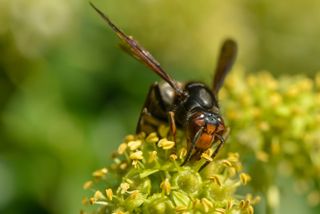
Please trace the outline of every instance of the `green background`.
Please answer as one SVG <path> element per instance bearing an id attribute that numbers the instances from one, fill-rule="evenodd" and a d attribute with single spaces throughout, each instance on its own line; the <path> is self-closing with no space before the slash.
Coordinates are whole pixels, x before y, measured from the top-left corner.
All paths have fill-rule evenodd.
<path id="1" fill-rule="evenodd" d="M 92 171 L 103 166 L 110 161 L 110 154 L 120 143 L 125 135 L 134 132 L 139 112 L 150 84 L 160 79 L 144 66 L 122 52 L 117 46 L 118 41 L 115 35 L 89 5 L 87 1 L 65 0 L 44 1 L 28 0 L 0 0 L 0 213 L 78 213 L 81 208 L 81 199 L 84 193 L 81 186 L 90 176 Z M 212 77 L 218 51 L 223 40 L 227 37 L 233 37 L 239 44 L 239 55 L 235 66 L 250 72 L 268 70 L 277 76 L 282 75 L 304 74 L 312 77 L 320 69 L 320 12 L 320 2 L 309 0 L 300 1 L 240 0 L 229 1 L 207 0 L 197 1 L 175 0 L 95 0 L 97 7 L 106 12 L 124 31 L 133 36 L 151 52 L 161 63 L 165 70 L 179 81 L 200 80 L 210 84 Z M 284 181 L 284 187 L 287 191 L 281 200 L 280 213 L 317 213 L 317 208 L 309 209 L 304 199 L 296 195 L 291 187 L 290 181 Z"/>

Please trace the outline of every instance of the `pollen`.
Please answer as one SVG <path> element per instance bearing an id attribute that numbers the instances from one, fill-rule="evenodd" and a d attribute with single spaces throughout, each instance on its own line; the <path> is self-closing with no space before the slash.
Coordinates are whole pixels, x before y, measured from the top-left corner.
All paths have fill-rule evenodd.
<path id="1" fill-rule="evenodd" d="M 252 194 L 247 194 L 246 197 L 246 199 L 250 201 L 250 204 L 256 204 L 260 202 L 261 201 L 261 197 L 259 196 L 257 196 L 253 197 Z"/>
<path id="2" fill-rule="evenodd" d="M 238 162 L 239 160 L 239 154 L 237 153 L 228 153 L 228 160 L 232 162 Z"/>
<path id="3" fill-rule="evenodd" d="M 126 183 L 127 182 L 130 186 L 131 185 L 134 183 L 131 179 L 127 178 L 124 179 Z"/>
<path id="4" fill-rule="evenodd" d="M 89 202 L 92 206 L 95 202 L 95 198 L 94 197 L 90 197 Z"/>
<path id="5" fill-rule="evenodd" d="M 232 167 L 232 163 L 228 160 L 222 160 L 222 164 L 226 167 Z"/>
<path id="6" fill-rule="evenodd" d="M 225 214 L 226 212 L 226 210 L 222 208 L 216 208 L 214 212 L 216 214 Z"/>
<path id="7" fill-rule="evenodd" d="M 83 185 L 83 189 L 87 190 L 88 189 L 92 187 L 93 183 L 93 181 L 89 180 L 91 181 L 86 181 Z"/>
<path id="8" fill-rule="evenodd" d="M 244 173 L 241 173 L 240 175 L 240 179 L 243 185 L 246 185 L 251 179 L 251 178 L 248 174 Z"/>
<path id="9" fill-rule="evenodd" d="M 208 178 L 212 181 L 220 187 L 221 187 L 221 183 L 220 178 L 216 175 L 214 175 Z"/>
<path id="10" fill-rule="evenodd" d="M 104 200 L 107 198 L 102 194 L 102 192 L 98 190 L 98 192 L 97 190 L 94 194 L 94 197 L 95 201 Z"/>
<path id="11" fill-rule="evenodd" d="M 202 153 L 201 158 L 202 158 L 210 162 L 214 161 L 213 160 L 211 156 L 213 152 L 213 151 L 211 148 Z"/>
<path id="12" fill-rule="evenodd" d="M 187 154 L 187 149 L 184 147 L 180 149 L 178 153 L 179 159 L 183 159 Z"/>
<path id="13" fill-rule="evenodd" d="M 155 143 L 159 141 L 159 139 L 156 132 L 154 132 L 150 133 L 146 138 L 145 141 L 149 143 Z"/>
<path id="14" fill-rule="evenodd" d="M 139 190 L 135 190 L 131 192 L 130 193 L 130 199 L 134 199 L 133 200 L 138 198 L 140 194 Z"/>
<path id="15" fill-rule="evenodd" d="M 201 207 L 201 201 L 197 198 L 193 200 L 193 205 L 196 209 L 197 208 Z"/>
<path id="16" fill-rule="evenodd" d="M 171 190 L 171 185 L 168 178 L 166 178 L 160 185 L 160 187 L 164 192 L 166 195 L 169 195 Z"/>
<path id="17" fill-rule="evenodd" d="M 239 207 L 244 210 L 248 208 L 250 206 L 250 202 L 247 198 L 246 200 L 241 200 L 239 204 Z"/>
<path id="18" fill-rule="evenodd" d="M 230 200 L 227 200 L 226 208 L 227 210 L 231 210 L 233 206 L 233 201 L 229 199 Z"/>
<path id="19" fill-rule="evenodd" d="M 253 206 L 250 205 L 247 209 L 248 214 L 254 214 L 254 210 Z"/>
<path id="20" fill-rule="evenodd" d="M 188 207 L 184 206 L 177 206 L 175 209 L 176 212 L 179 213 L 185 213 L 185 211 L 188 211 Z"/>
<path id="21" fill-rule="evenodd" d="M 165 150 L 168 150 L 173 148 L 175 144 L 175 142 L 167 140 L 168 139 L 165 138 L 161 139 L 158 143 L 158 147 L 159 147 Z"/>
<path id="22" fill-rule="evenodd" d="M 158 151 L 152 151 L 150 152 L 149 153 L 149 157 L 148 162 L 151 163 L 157 160 L 158 159 L 157 152 Z"/>
<path id="23" fill-rule="evenodd" d="M 117 151 L 119 155 L 123 154 L 127 148 L 127 144 L 125 143 L 121 143 L 118 148 L 118 151 Z"/>
<path id="24" fill-rule="evenodd" d="M 135 136 L 131 134 L 132 135 L 128 135 L 126 136 L 124 141 L 127 142 L 135 140 L 136 137 Z"/>
<path id="25" fill-rule="evenodd" d="M 136 150 L 141 146 L 142 142 L 141 140 L 134 140 L 136 141 L 132 141 L 128 142 L 128 147 L 131 148 L 129 149 L 133 151 Z"/>
<path id="26" fill-rule="evenodd" d="M 130 185 L 128 183 L 124 182 L 122 183 L 121 183 L 119 188 L 118 191 L 122 194 L 126 193 L 130 187 Z"/>
<path id="27" fill-rule="evenodd" d="M 132 166 L 135 168 L 139 167 L 138 166 L 138 162 L 140 161 L 136 160 L 133 160 L 132 162 Z"/>
<path id="28" fill-rule="evenodd" d="M 201 201 L 201 203 L 205 211 L 205 212 L 209 212 L 210 209 L 213 208 L 213 203 L 209 200 L 206 198 L 202 198 Z"/>
<path id="29" fill-rule="evenodd" d="M 178 158 L 176 154 L 172 154 L 169 156 L 170 160 L 174 161 L 178 159 L 176 158 Z"/>
<path id="30" fill-rule="evenodd" d="M 111 188 L 107 188 L 109 189 L 106 189 L 106 195 L 109 200 L 112 201 L 113 193 L 113 192 Z"/>
<path id="31" fill-rule="evenodd" d="M 88 205 L 89 202 L 87 197 L 83 197 L 81 201 L 83 205 Z"/>
<path id="32" fill-rule="evenodd" d="M 142 151 L 137 151 L 135 152 L 130 154 L 130 159 L 133 160 L 142 160 L 143 159 L 143 155 Z"/>
<path id="33" fill-rule="evenodd" d="M 94 171 L 92 175 L 94 176 L 92 177 L 99 178 L 103 177 L 108 173 L 108 169 L 107 168 L 104 168 Z"/>
<path id="34" fill-rule="evenodd" d="M 121 163 L 119 166 L 119 167 L 121 170 L 125 170 L 127 168 L 128 164 L 126 163 Z"/>

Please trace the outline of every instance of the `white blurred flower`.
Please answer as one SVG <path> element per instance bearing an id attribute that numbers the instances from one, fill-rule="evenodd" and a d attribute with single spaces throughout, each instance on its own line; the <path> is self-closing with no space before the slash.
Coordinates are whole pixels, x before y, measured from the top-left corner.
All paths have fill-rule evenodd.
<path id="1" fill-rule="evenodd" d="M 71 3 L 63 0 L 48 1 L 26 0 L 13 0 L 8 2 L 8 10 L 10 22 L 10 28 L 18 48 L 25 56 L 32 57 L 39 55 L 44 47 L 48 46 L 48 43 L 55 39 L 62 34 L 66 33 L 69 29 L 71 18 Z"/>

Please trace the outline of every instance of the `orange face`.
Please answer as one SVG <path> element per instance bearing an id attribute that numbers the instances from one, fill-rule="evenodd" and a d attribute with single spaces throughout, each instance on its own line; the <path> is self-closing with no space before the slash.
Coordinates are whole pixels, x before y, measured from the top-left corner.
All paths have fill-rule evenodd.
<path id="1" fill-rule="evenodd" d="M 195 147 L 198 149 L 205 150 L 211 147 L 213 143 L 214 143 L 216 139 L 216 135 L 220 135 L 221 136 L 224 132 L 225 128 L 224 123 L 221 117 L 217 114 L 216 114 L 209 112 L 197 112 L 190 118 L 189 133 L 189 137 L 192 142 L 195 139 L 197 139 L 195 143 Z"/>

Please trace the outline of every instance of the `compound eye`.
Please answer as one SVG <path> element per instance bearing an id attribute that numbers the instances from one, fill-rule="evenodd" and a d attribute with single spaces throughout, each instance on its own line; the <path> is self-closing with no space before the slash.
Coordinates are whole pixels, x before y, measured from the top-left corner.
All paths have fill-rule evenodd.
<path id="1" fill-rule="evenodd" d="M 218 117 L 217 119 L 219 123 L 220 124 L 224 124 L 224 119 L 223 121 L 222 117 Z"/>
<path id="2" fill-rule="evenodd" d="M 197 93 L 199 93 L 199 97 L 201 101 L 201 105 L 205 108 L 212 108 L 213 104 L 212 100 L 213 100 L 211 93 L 207 90 L 208 89 L 203 88 Z"/>
<path id="3" fill-rule="evenodd" d="M 207 123 L 214 124 L 218 123 L 217 122 L 217 119 L 211 116 L 211 117 L 206 118 Z"/>
<path id="4" fill-rule="evenodd" d="M 195 117 L 194 122 L 197 126 L 202 127 L 205 125 L 205 119 L 203 118 L 205 118 L 203 114 L 199 114 Z"/>

